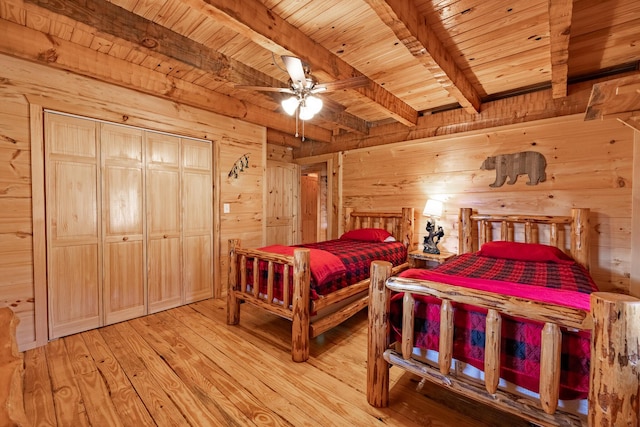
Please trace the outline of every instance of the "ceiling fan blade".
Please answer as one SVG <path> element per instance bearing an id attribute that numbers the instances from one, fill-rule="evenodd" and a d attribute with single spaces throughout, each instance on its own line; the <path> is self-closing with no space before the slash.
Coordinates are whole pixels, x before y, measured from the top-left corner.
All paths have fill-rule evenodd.
<path id="1" fill-rule="evenodd" d="M 323 83 L 315 86 L 312 90 L 313 93 L 323 92 L 328 91 L 332 91 L 355 88 L 367 86 L 369 83 L 369 78 L 363 75 L 359 76 L 332 82 Z"/>
<path id="2" fill-rule="evenodd" d="M 282 59 L 289 75 L 290 75 L 292 81 L 292 85 L 296 88 L 301 88 L 305 86 L 306 82 L 306 75 L 303 67 L 302 62 L 299 58 L 285 55 Z"/>
<path id="3" fill-rule="evenodd" d="M 239 89 L 252 90 L 271 92 L 278 92 L 283 93 L 296 94 L 295 93 L 292 89 L 288 88 L 273 87 L 257 86 L 239 85 L 235 85 L 235 88 Z"/>

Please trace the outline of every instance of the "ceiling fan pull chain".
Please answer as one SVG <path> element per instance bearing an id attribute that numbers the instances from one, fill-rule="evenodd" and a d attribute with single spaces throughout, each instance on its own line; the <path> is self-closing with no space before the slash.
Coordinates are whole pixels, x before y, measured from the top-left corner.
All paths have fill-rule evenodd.
<path id="1" fill-rule="evenodd" d="M 299 124 L 299 120 L 298 116 L 299 114 L 297 109 L 295 114 L 296 124 L 296 128 L 295 137 L 297 138 L 299 135 L 299 130 L 298 132 Z"/>

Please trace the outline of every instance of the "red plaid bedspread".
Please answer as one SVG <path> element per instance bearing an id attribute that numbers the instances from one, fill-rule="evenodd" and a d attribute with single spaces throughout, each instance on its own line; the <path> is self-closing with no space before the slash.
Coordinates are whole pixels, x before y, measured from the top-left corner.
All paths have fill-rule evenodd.
<path id="1" fill-rule="evenodd" d="M 589 293 L 597 291 L 597 287 L 585 269 L 575 263 L 560 263 L 517 261 L 484 257 L 466 253 L 433 270 L 406 270 L 401 276 L 459 285 L 505 294 L 529 298 L 554 303 L 563 302 L 573 307 L 589 309 Z M 535 392 L 539 392 L 540 356 L 542 323 L 502 315 L 501 378 Z M 563 330 L 560 399 L 581 399 L 587 397 L 589 389 L 590 334 L 587 330 L 578 332 Z M 453 358 L 481 369 L 484 365 L 485 322 L 487 311 L 466 305 L 455 305 Z M 414 347 L 438 351 L 438 343 L 440 316 L 440 301 L 434 298 L 416 295 Z M 390 319 L 392 326 L 392 340 L 400 340 L 402 320 L 402 294 L 395 294 L 392 298 Z M 459 278 L 456 274 L 467 274 L 466 278 Z"/>
<path id="2" fill-rule="evenodd" d="M 337 239 L 302 245 L 297 246 L 327 251 L 340 258 L 346 269 L 345 274 L 324 284 L 317 284 L 312 276 L 310 287 L 310 297 L 317 300 L 320 295 L 325 295 L 368 278 L 371 262 L 375 260 L 383 260 L 388 261 L 394 266 L 400 265 L 406 261 L 407 255 L 406 247 L 400 242 L 372 242 Z M 275 265 L 274 272 L 274 298 L 282 301 L 282 265 Z M 259 264 L 260 276 L 259 281 L 261 294 L 267 294 L 267 271 L 268 263 L 260 260 Z M 253 283 L 253 259 L 247 259 L 247 283 Z M 291 268 L 290 275 L 291 293 L 293 284 L 293 273 Z"/>

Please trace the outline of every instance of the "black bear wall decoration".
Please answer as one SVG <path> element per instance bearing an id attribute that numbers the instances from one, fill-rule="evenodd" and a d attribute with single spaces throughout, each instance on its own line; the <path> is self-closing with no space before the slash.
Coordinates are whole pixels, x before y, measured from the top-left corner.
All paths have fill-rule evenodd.
<path id="1" fill-rule="evenodd" d="M 507 184 L 511 185 L 515 183 L 519 175 L 527 174 L 529 179 L 526 185 L 535 185 L 546 180 L 546 159 L 541 153 L 529 151 L 508 154 L 502 154 L 485 158 L 481 166 L 481 170 L 496 170 L 496 177 L 494 183 L 490 184 L 490 187 L 501 187 L 505 182 L 507 177 L 509 177 Z"/>

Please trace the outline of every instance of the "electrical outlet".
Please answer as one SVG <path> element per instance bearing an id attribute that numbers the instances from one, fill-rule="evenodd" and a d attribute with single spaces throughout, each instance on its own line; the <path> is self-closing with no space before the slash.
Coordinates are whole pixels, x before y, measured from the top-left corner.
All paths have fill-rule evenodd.
<path id="1" fill-rule="evenodd" d="M 226 213 L 230 213 L 230 204 L 228 203 L 224 203 L 223 206 L 223 212 Z"/>

